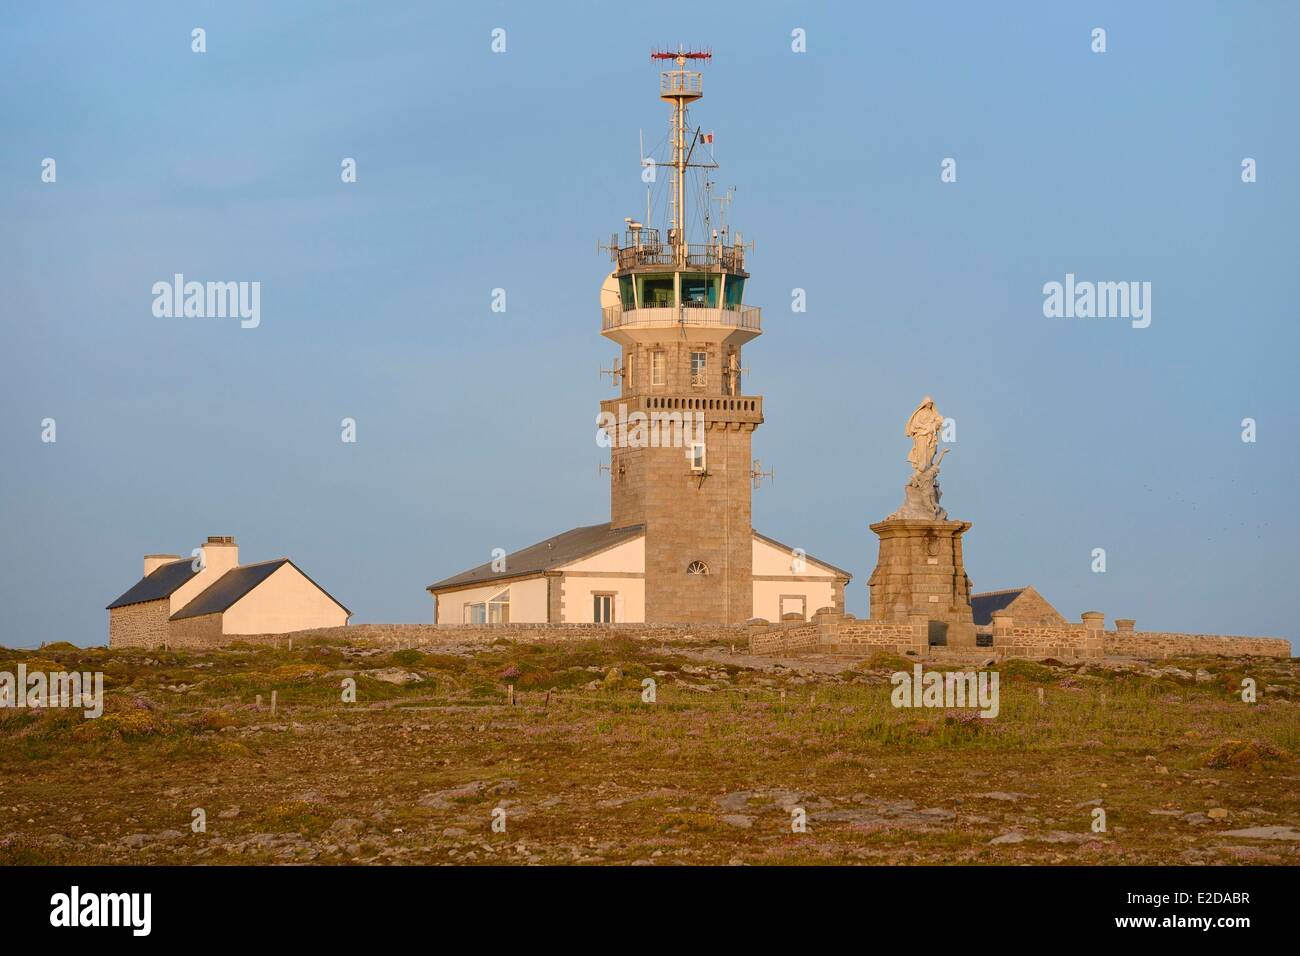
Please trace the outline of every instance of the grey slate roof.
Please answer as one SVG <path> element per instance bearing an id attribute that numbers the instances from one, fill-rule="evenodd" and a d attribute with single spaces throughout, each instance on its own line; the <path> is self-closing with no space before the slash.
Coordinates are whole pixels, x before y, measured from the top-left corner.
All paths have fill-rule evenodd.
<path id="1" fill-rule="evenodd" d="M 228 571 L 169 618 L 175 620 L 224 612 L 285 564 L 291 565 L 307 580 L 351 616 L 351 611 L 312 579 L 287 557 L 270 561 L 236 567 Z M 140 581 L 108 606 L 109 610 L 128 605 L 167 598 L 196 574 L 192 567 L 192 559 L 186 558 L 162 566 Z"/>
<path id="2" fill-rule="evenodd" d="M 483 584 L 537 574 L 594 554 L 644 534 L 644 524 L 614 529 L 607 523 L 575 528 L 507 555 L 505 559 L 505 571 L 494 572 L 491 561 L 430 585 L 426 590 L 433 591 L 479 583 Z"/>
<path id="3" fill-rule="evenodd" d="M 186 558 L 161 565 L 147 576 L 142 578 L 133 586 L 106 607 L 110 610 L 128 605 L 167 598 L 196 574 L 192 566 L 193 562 L 191 558 Z"/>
<path id="4" fill-rule="evenodd" d="M 992 613 L 1006 608 L 1027 589 L 1025 587 L 971 595 L 971 602 L 974 624 L 979 625 L 988 625 L 992 623 Z"/>
<path id="5" fill-rule="evenodd" d="M 225 573 L 181 609 L 171 616 L 171 620 L 190 618 L 207 614 L 224 612 L 285 564 L 291 563 L 286 557 L 275 560 L 233 568 Z"/>

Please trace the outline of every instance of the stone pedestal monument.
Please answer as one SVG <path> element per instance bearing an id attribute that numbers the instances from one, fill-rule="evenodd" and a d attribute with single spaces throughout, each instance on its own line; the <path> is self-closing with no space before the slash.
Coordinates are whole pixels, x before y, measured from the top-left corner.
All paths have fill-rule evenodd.
<path id="1" fill-rule="evenodd" d="M 928 395 L 910 416 L 904 433 L 914 442 L 907 458 L 914 471 L 905 488 L 903 505 L 886 519 L 870 526 L 880 539 L 879 558 L 869 582 L 871 619 L 905 622 L 914 614 L 924 615 L 929 622 L 930 644 L 973 648 L 976 644 L 970 597 L 970 582 L 964 569 L 961 536 L 972 524 L 950 519 L 940 506 L 939 467 L 947 448 L 935 455 L 944 419 Z"/>

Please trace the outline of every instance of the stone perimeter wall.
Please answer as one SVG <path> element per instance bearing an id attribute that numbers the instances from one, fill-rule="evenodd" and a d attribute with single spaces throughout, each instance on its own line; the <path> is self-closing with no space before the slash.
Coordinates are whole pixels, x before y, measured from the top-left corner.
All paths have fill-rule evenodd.
<path id="1" fill-rule="evenodd" d="M 995 658 L 1060 659 L 1115 657 L 1161 658 L 1201 654 L 1291 658 L 1291 645 L 1286 639 L 1162 632 L 1137 632 L 1129 620 L 1116 621 L 1116 630 L 1104 631 L 1102 614 L 1088 611 L 1083 623 L 1042 626 L 1017 625 L 1008 614 L 994 613 L 993 646 L 971 649 L 971 653 Z M 828 653 L 850 653 L 867 648 L 924 656 L 930 652 L 927 623 L 924 615 L 913 615 L 907 624 L 866 620 L 822 610 L 811 623 L 755 629 L 751 641 L 751 654 L 783 655 L 813 652 Z"/>
<path id="2" fill-rule="evenodd" d="M 1290 658 L 1292 654 L 1290 643 L 1286 639 L 1236 636 L 1192 634 L 1169 632 L 1105 632 L 1103 639 L 1105 656 L 1162 657 L 1185 656 L 1190 653 L 1232 656 L 1256 656 Z M 1195 650 L 1188 650 L 1189 643 Z"/>
<path id="3" fill-rule="evenodd" d="M 825 653 L 850 652 L 860 648 L 882 649 L 900 653 L 912 650 L 922 642 L 928 642 L 928 627 L 924 622 L 902 623 L 860 619 L 827 609 L 817 612 L 811 622 L 790 624 L 751 624 L 750 653 L 779 655 L 804 652 L 820 652 Z"/>
<path id="4" fill-rule="evenodd" d="M 301 640 L 324 639 L 359 641 L 397 648 L 491 642 L 501 640 L 535 643 L 575 641 L 623 637 L 651 641 L 685 641 L 733 643 L 740 651 L 749 639 L 751 626 L 719 624 L 696 625 L 684 624 L 599 624 L 593 623 L 559 624 L 445 625 L 423 624 L 360 624 L 329 628 L 318 628 L 286 633 L 253 635 L 222 635 L 215 615 L 174 622 L 166 640 L 167 648 L 199 649 L 241 643 L 260 645 L 282 645 L 289 639 Z M 163 647 L 163 637 L 151 643 L 134 643 L 133 647 Z"/>
<path id="5" fill-rule="evenodd" d="M 172 621 L 167 640 L 167 646 L 172 649 L 187 648 L 202 648 L 220 645 L 223 641 L 235 639 L 223 637 L 221 614 L 212 614 Z"/>
<path id="6" fill-rule="evenodd" d="M 1200 654 L 1291 658 L 1291 646 L 1285 639 L 1169 632 L 1141 632 L 1122 626 L 1110 631 L 1104 630 L 1099 616 L 1094 627 L 1084 624 L 1065 624 L 1057 626 L 1032 627 L 1001 623 L 995 615 L 993 631 L 993 650 L 1008 655 L 1031 657 L 1101 656 L 1116 657 L 1150 657 L 1159 658 Z"/>
<path id="7" fill-rule="evenodd" d="M 810 622 L 688 625 L 684 624 L 515 624 L 493 625 L 371 624 L 307 630 L 284 634 L 223 636 L 215 619 L 198 618 L 173 624 L 165 645 L 171 648 L 199 649 L 237 642 L 276 646 L 290 639 L 342 639 L 395 647 L 412 647 L 491 642 L 498 640 L 538 643 L 623 638 L 654 641 L 722 642 L 748 648 L 751 654 L 781 656 L 805 653 L 857 653 L 871 650 L 928 655 L 928 623 L 922 614 L 905 623 L 874 621 L 822 608 Z M 1290 658 L 1290 643 L 1283 639 L 1124 630 L 1107 631 L 1083 624 L 1051 626 L 1018 626 L 1001 614 L 995 618 L 993 647 L 983 647 L 972 653 L 997 658 L 1048 658 L 1067 659 L 1111 657 L 1157 658 L 1201 654 L 1243 655 Z M 112 646 L 163 647 L 160 633 L 146 638 Z"/>

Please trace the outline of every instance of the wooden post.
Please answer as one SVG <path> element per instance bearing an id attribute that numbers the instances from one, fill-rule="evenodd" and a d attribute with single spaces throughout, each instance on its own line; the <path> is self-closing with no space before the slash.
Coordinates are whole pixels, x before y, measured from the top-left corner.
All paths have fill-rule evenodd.
<path id="1" fill-rule="evenodd" d="M 515 689 L 513 684 L 509 684 L 507 688 L 508 706 L 514 706 L 515 702 Z"/>
<path id="2" fill-rule="evenodd" d="M 277 696 L 278 692 L 273 690 L 271 694 L 271 715 L 275 717 L 277 706 Z"/>
<path id="3" fill-rule="evenodd" d="M 256 697 L 256 701 L 255 703 L 256 709 L 260 711 L 262 708 L 262 695 L 258 694 Z"/>
<path id="4" fill-rule="evenodd" d="M 293 639 L 289 637 L 288 642 L 288 650 L 291 651 L 293 650 Z"/>

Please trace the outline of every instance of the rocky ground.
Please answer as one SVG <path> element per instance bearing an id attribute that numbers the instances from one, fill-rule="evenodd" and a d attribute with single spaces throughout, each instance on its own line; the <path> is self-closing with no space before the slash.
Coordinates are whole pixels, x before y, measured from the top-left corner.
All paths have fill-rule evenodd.
<path id="1" fill-rule="evenodd" d="M 723 645 L 620 641 L 535 645 L 503 642 L 401 649 L 315 640 L 292 648 L 238 647 L 203 653 L 107 651 L 52 644 L 37 651 L 0 649 L 0 671 L 104 671 L 105 715 L 88 721 L 76 710 L 0 709 L 0 864 L 77 863 L 763 864 L 848 863 L 1300 864 L 1300 676 L 1296 662 L 1215 658 L 1078 664 L 999 662 L 1001 712 L 987 721 L 966 710 L 892 707 L 890 675 L 915 663 L 905 657 L 754 659 Z M 1257 702 L 1241 700 L 1246 678 L 1257 685 Z"/>

